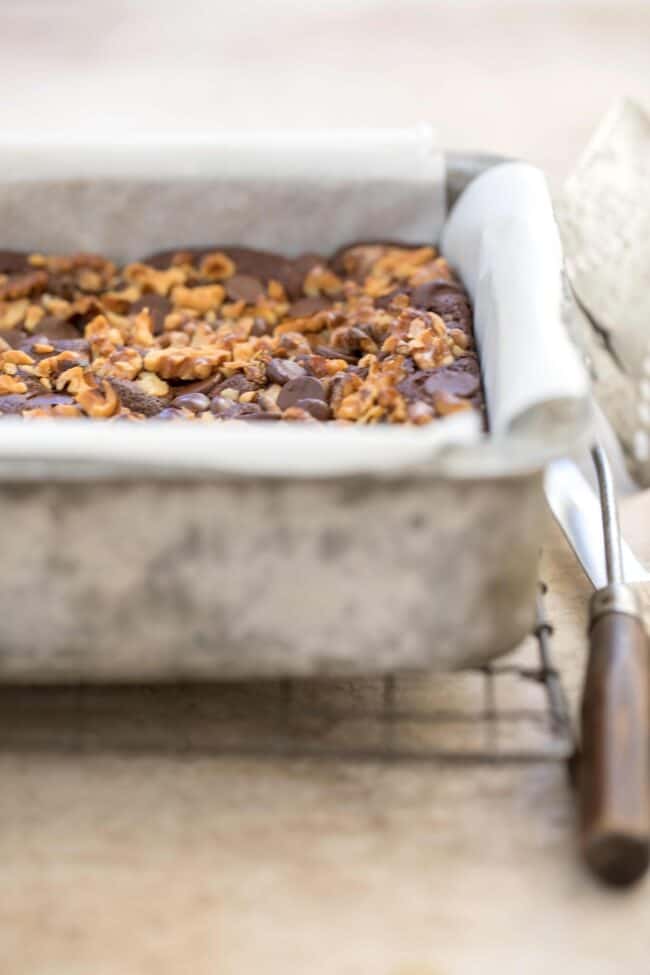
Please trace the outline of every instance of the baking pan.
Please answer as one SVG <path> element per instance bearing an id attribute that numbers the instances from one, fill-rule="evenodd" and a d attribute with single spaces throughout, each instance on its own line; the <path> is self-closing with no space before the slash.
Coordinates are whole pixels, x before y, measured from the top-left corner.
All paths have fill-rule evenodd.
<path id="1" fill-rule="evenodd" d="M 19 682 L 175 680 L 387 673 L 415 669 L 447 669 L 479 664 L 515 646 L 530 630 L 534 619 L 538 554 L 546 518 L 541 475 L 549 453 L 563 450 L 585 430 L 584 414 L 540 437 L 531 431 L 477 442 L 475 436 L 432 455 L 430 462 L 376 463 L 363 472 L 347 469 L 269 473 L 261 466 L 220 471 L 164 447 L 163 436 L 180 437 L 175 425 L 151 429 L 148 449 L 78 451 L 76 460 L 62 462 L 54 450 L 37 455 L 8 449 L 9 424 L 0 426 L 0 501 L 3 553 L 0 565 L 0 679 Z M 451 204 L 476 176 L 501 160 L 494 156 L 446 154 L 446 193 Z M 385 431 L 408 444 L 409 431 Z M 380 433 L 375 446 L 382 456 L 387 447 Z"/>

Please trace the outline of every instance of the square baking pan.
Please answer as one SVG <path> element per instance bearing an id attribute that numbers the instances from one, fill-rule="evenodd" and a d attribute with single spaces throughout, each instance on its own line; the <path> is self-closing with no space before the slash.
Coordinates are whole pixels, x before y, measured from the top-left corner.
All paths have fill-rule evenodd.
<path id="1" fill-rule="evenodd" d="M 473 418 L 438 420 L 425 435 L 411 429 L 331 430 L 221 427 L 218 432 L 151 423 L 143 425 L 4 421 L 0 424 L 0 504 L 4 555 L 0 569 L 0 679 L 23 682 L 180 680 L 317 675 L 364 675 L 422 669 L 452 669 L 481 663 L 513 648 L 532 629 L 539 554 L 545 519 L 542 477 L 545 462 L 584 435 L 588 422 L 585 389 L 567 411 L 554 404 L 540 416 L 534 412 L 484 437 Z M 443 205 L 451 207 L 483 173 L 504 161 L 484 155 L 443 153 L 440 158 Z M 478 313 L 490 303 L 481 293 L 485 274 L 470 285 Z M 482 356 L 496 375 L 495 351 L 479 334 Z M 402 194 L 419 236 L 417 201 Z M 84 227 L 86 248 L 93 244 L 92 218 Z M 14 197 L 7 206 L 15 224 L 21 218 Z M 487 382 L 490 417 L 499 413 Z M 34 194 L 44 193 L 44 181 L 33 179 Z M 158 239 L 159 249 L 186 241 Z M 398 221 L 393 237 L 406 237 Z M 95 249 L 106 249 L 100 233 Z M 366 236 L 379 236 L 373 224 Z"/>

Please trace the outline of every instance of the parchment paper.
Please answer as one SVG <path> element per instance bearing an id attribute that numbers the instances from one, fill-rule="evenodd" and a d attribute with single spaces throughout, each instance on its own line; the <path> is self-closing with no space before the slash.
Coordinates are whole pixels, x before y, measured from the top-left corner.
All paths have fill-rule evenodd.
<path id="1" fill-rule="evenodd" d="M 308 249 L 327 252 L 357 239 L 391 239 L 410 243 L 442 240 L 443 250 L 460 272 L 473 298 L 492 432 L 499 436 L 524 426 L 545 437 L 563 430 L 584 403 L 587 380 L 567 337 L 560 316 L 561 254 L 546 185 L 538 170 L 519 164 L 500 166 L 480 177 L 464 192 L 444 230 L 445 204 L 444 158 L 427 126 L 409 130 L 290 133 L 212 133 L 199 137 L 129 138 L 119 145 L 62 138 L 46 144 L 43 136 L 0 136 L 0 246 L 44 250 L 92 249 L 126 260 L 166 247 L 218 242 L 272 248 L 292 255 Z M 275 427 L 254 431 L 217 439 L 214 427 L 193 430 L 187 439 L 176 435 L 167 424 L 167 459 L 186 466 L 198 458 L 209 469 L 305 474 L 373 470 L 426 462 L 446 447 L 476 443 L 482 436 L 476 415 L 467 412 L 415 430 L 354 430 L 333 428 L 317 433 L 318 449 L 306 449 L 302 434 Z M 152 465 L 160 459 L 159 431 L 140 437 L 120 424 L 105 425 L 96 440 L 77 423 L 21 424 L 19 434 L 10 433 L 11 419 L 0 426 L 0 458 L 80 457 L 80 451 L 97 463 L 130 457 Z"/>
<path id="2" fill-rule="evenodd" d="M 57 252 L 78 249 L 98 250 L 121 260 L 132 260 L 168 247 L 220 243 L 273 249 L 294 256 L 302 251 L 331 252 L 344 243 L 362 239 L 396 239 L 411 243 L 438 239 L 445 215 L 443 154 L 435 146 L 432 129 L 422 126 L 413 129 L 242 133 L 218 132 L 192 135 L 130 136 L 122 143 L 62 136 L 55 142 L 43 142 L 47 136 L 0 135 L 0 219 L 2 246 Z"/>
<path id="3" fill-rule="evenodd" d="M 568 337 L 562 318 L 562 250 L 546 182 L 541 171 L 525 163 L 507 163 L 490 169 L 471 183 L 454 208 L 442 234 L 442 247 L 451 264 L 459 270 L 474 302 L 475 329 L 489 409 L 491 430 L 497 434 L 526 429 L 550 435 L 557 424 L 567 422 L 586 410 L 587 380 L 585 369 Z"/>

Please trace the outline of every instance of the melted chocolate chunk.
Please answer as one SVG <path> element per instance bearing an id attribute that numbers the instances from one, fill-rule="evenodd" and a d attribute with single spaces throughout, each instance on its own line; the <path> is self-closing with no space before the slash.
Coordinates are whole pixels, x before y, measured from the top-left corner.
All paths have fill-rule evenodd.
<path id="1" fill-rule="evenodd" d="M 5 415 L 17 415 L 21 414 L 23 410 L 29 408 L 29 397 L 25 394 L 6 394 L 0 396 L 0 414 Z"/>
<path id="2" fill-rule="evenodd" d="M 289 298 L 295 300 L 299 299 L 303 294 L 303 287 L 304 281 L 309 272 L 315 267 L 324 263 L 324 258 L 320 255 L 313 253 L 306 253 L 296 258 L 290 262 L 288 267 L 283 274 L 282 282 Z"/>
<path id="3" fill-rule="evenodd" d="M 317 345 L 314 350 L 316 354 L 326 358 L 343 360 L 351 364 L 355 364 L 358 360 L 357 356 L 329 346 Z"/>
<path id="4" fill-rule="evenodd" d="M 202 393 L 208 396 L 220 382 L 219 376 L 213 376 L 206 379 L 188 383 L 184 383 L 173 387 L 177 395 L 196 393 Z"/>
<path id="5" fill-rule="evenodd" d="M 154 417 L 158 420 L 165 421 L 172 421 L 180 419 L 184 419 L 184 415 L 181 409 L 170 407 L 165 407 Z"/>
<path id="6" fill-rule="evenodd" d="M 0 250 L 0 274 L 14 274 L 23 272 L 31 269 L 28 259 L 29 255 L 27 252 L 8 250 Z"/>
<path id="7" fill-rule="evenodd" d="M 415 307 L 422 308 L 435 311 L 435 307 L 440 301 L 442 295 L 447 295 L 452 294 L 463 297 L 463 291 L 460 285 L 457 285 L 445 279 L 438 279 L 417 286 L 413 288 L 410 294 L 410 298 L 411 304 Z"/>
<path id="8" fill-rule="evenodd" d="M 267 379 L 271 382 L 283 385 L 294 379 L 298 378 L 305 375 L 305 370 L 299 363 L 292 360 L 274 358 L 267 364 L 266 371 Z"/>
<path id="9" fill-rule="evenodd" d="M 325 310 L 331 307 L 332 301 L 318 295 L 317 297 L 304 297 L 294 302 L 290 307 L 288 315 L 292 318 L 299 318 L 310 317 L 321 311 Z"/>
<path id="10" fill-rule="evenodd" d="M 240 393 L 252 391 L 259 388 L 259 384 L 247 379 L 242 373 L 237 373 L 217 383 L 212 390 L 213 395 L 219 394 L 226 389 L 233 389 Z"/>
<path id="11" fill-rule="evenodd" d="M 226 280 L 225 285 L 227 297 L 232 301 L 244 301 L 247 305 L 251 305 L 255 304 L 258 298 L 265 294 L 265 290 L 263 284 L 258 278 L 245 274 L 237 274 Z"/>
<path id="12" fill-rule="evenodd" d="M 205 394 L 198 392 L 193 393 L 185 393 L 175 398 L 171 403 L 172 407 L 184 408 L 189 410 L 194 413 L 199 413 L 204 412 L 210 408 L 210 400 Z"/>
<path id="13" fill-rule="evenodd" d="M 399 383 L 398 390 L 411 401 L 419 399 L 431 401 L 436 392 L 464 398 L 470 398 L 480 391 L 480 378 L 477 360 L 470 356 L 457 359 L 452 365 L 444 366 L 434 370 L 418 370 Z"/>
<path id="14" fill-rule="evenodd" d="M 422 307 L 439 315 L 448 326 L 459 328 L 467 332 L 471 332 L 472 322 L 472 313 L 468 298 L 461 286 L 447 281 L 434 281 L 414 289 L 410 299 L 415 307 Z"/>
<path id="15" fill-rule="evenodd" d="M 45 408 L 45 409 L 60 405 L 76 405 L 75 399 L 69 395 L 54 393 L 46 393 L 35 395 L 28 398 L 27 408 L 30 409 Z"/>
<path id="16" fill-rule="evenodd" d="M 6 331 L 0 331 L 0 338 L 4 340 L 11 348 L 20 348 L 29 336 L 23 329 L 13 328 Z"/>
<path id="17" fill-rule="evenodd" d="M 213 397 L 210 405 L 210 409 L 213 414 L 220 417 L 226 417 L 232 415 L 234 411 L 234 402 L 226 397 L 218 395 Z"/>
<path id="18" fill-rule="evenodd" d="M 38 321 L 36 328 L 39 336 L 44 336 L 48 339 L 67 339 L 72 340 L 80 338 L 80 331 L 70 322 L 51 315 L 46 315 Z"/>
<path id="19" fill-rule="evenodd" d="M 326 402 L 321 399 L 304 398 L 297 401 L 295 406 L 308 412 L 317 420 L 324 421 L 330 419 L 330 409 Z"/>
<path id="20" fill-rule="evenodd" d="M 453 365 L 442 367 L 432 372 L 424 382 L 424 389 L 430 397 L 437 392 L 442 392 L 461 397 L 470 397 L 476 394 L 480 388 L 480 379 L 476 360 L 468 357 L 457 360 Z"/>
<path id="21" fill-rule="evenodd" d="M 326 400 L 326 396 L 324 388 L 321 382 L 316 378 L 309 376 L 304 376 L 289 381 L 284 386 L 278 397 L 277 404 L 280 409 L 284 410 L 297 404 L 299 400 Z"/>

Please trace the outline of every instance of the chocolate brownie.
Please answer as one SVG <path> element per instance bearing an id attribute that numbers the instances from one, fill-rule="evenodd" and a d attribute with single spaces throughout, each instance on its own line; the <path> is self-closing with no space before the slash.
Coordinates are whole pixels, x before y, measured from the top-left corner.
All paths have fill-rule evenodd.
<path id="1" fill-rule="evenodd" d="M 345 247 L 328 259 L 313 253 L 294 258 L 236 247 L 206 247 L 162 252 L 122 267 L 96 254 L 48 255 L 0 251 L 0 416 L 10 416 L 209 422 L 226 419 L 353 423 L 428 423 L 438 417 L 465 410 L 484 410 L 469 300 L 463 286 L 434 247 L 369 242 Z"/>

